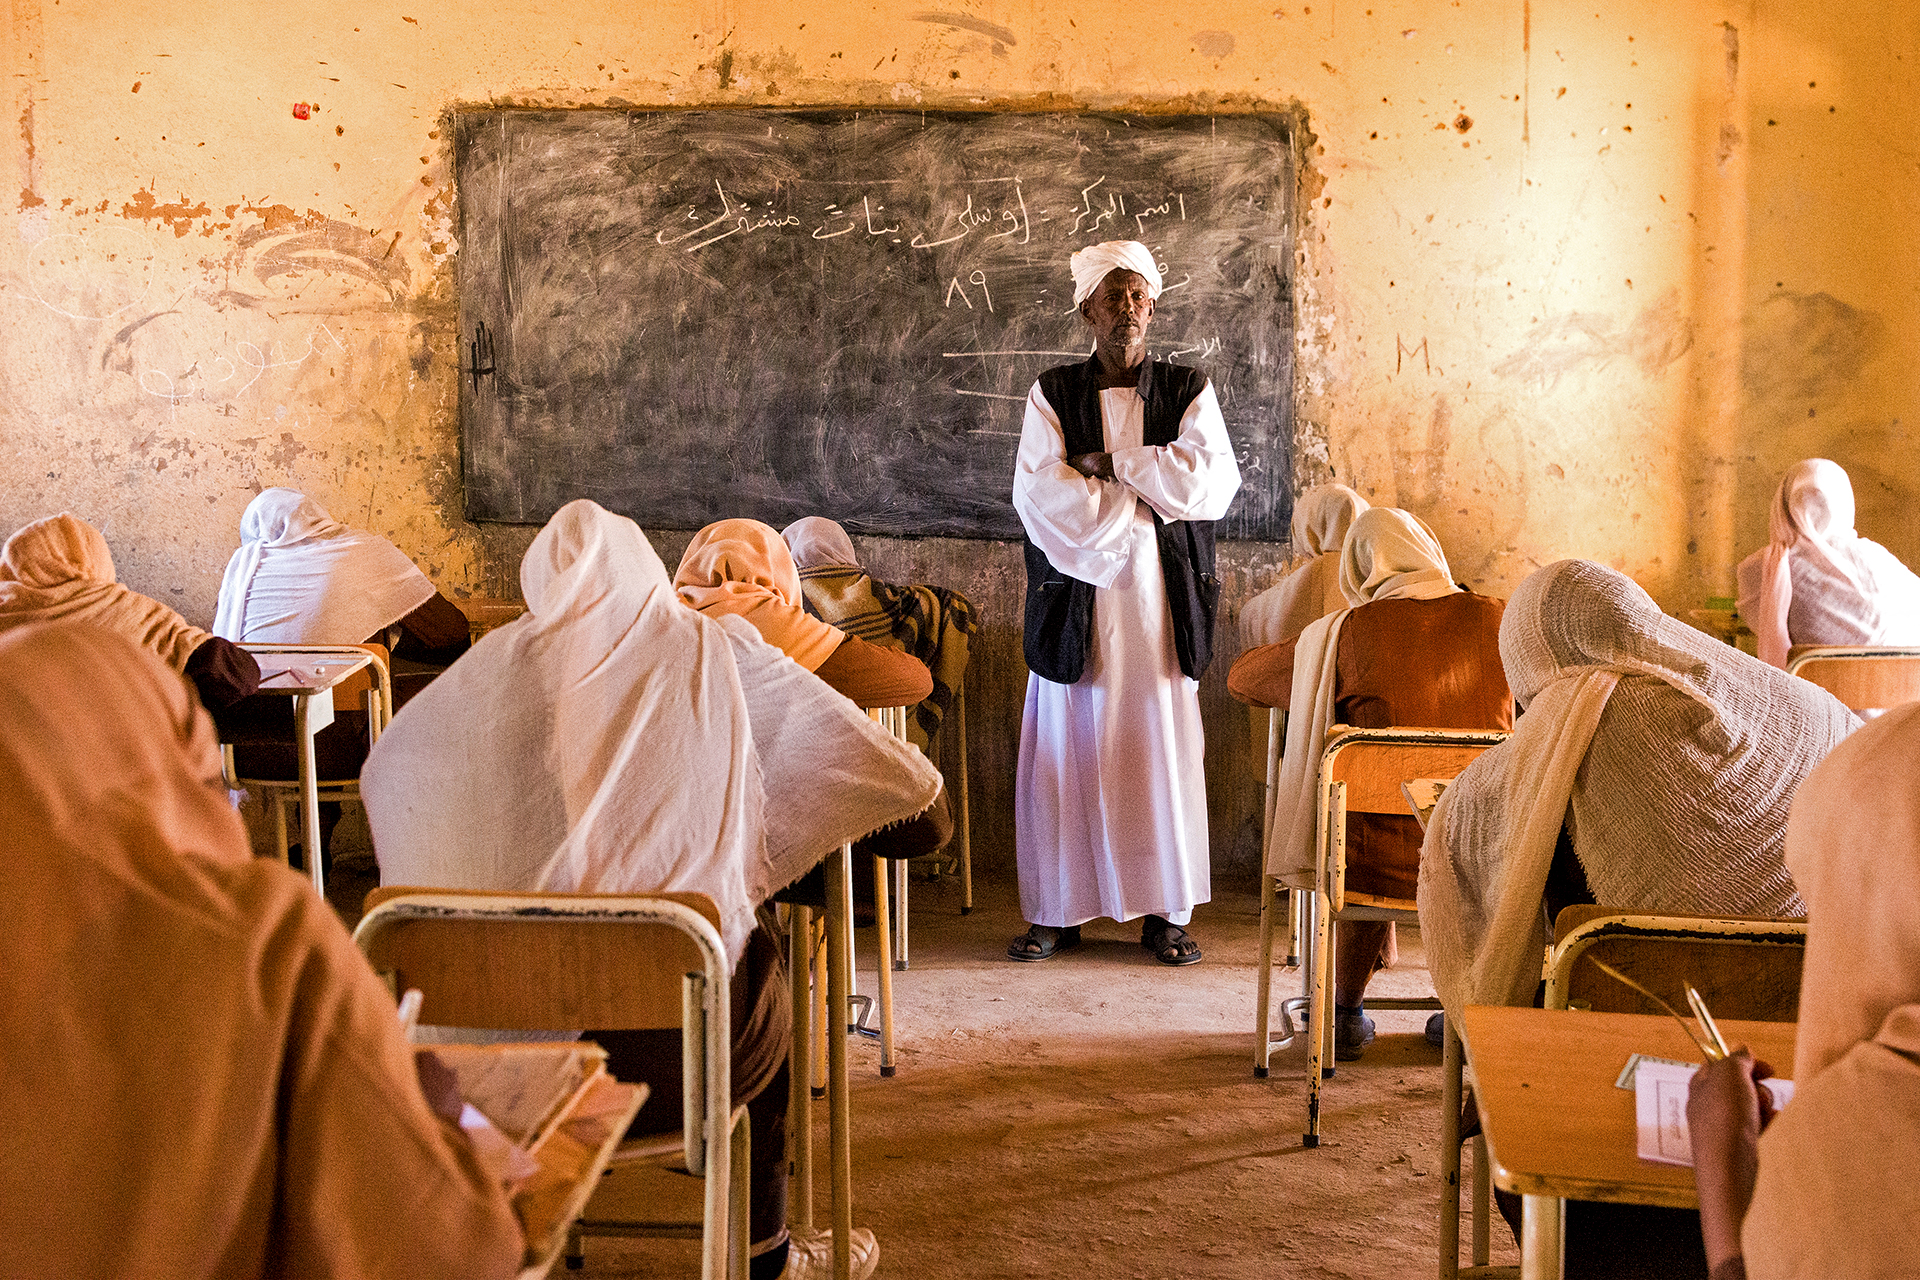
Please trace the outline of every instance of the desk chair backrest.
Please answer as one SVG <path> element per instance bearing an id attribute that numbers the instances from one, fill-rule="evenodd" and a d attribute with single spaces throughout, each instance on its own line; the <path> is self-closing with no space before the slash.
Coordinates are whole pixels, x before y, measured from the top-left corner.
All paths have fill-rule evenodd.
<path id="1" fill-rule="evenodd" d="M 1481 753 L 1509 737 L 1507 731 L 1410 728 L 1360 729 L 1334 725 L 1329 731 L 1321 763 L 1317 831 L 1320 845 L 1323 884 L 1336 914 L 1344 909 L 1348 897 L 1344 888 L 1347 815 L 1358 813 L 1413 817 L 1401 785 L 1419 779 L 1452 780 Z M 1355 901 L 1388 909 L 1413 910 L 1412 901 L 1353 894 Z"/>
<path id="2" fill-rule="evenodd" d="M 745 1125 L 730 1104 L 729 964 L 717 927 L 719 910 L 705 894 L 510 894 L 389 886 L 373 890 L 353 939 L 377 971 L 391 975 L 396 993 L 417 988 L 424 996 L 419 1020 L 426 1025 L 497 1029 L 682 1029 L 685 1091 L 684 1155 L 689 1173 L 706 1177 L 703 1274 L 709 1280 L 728 1275 L 730 1198 L 744 1200 L 744 1169 L 730 1170 L 732 1131 Z M 731 1251 L 744 1258 L 745 1215 L 741 1209 Z"/>
<path id="3" fill-rule="evenodd" d="M 1687 1009 L 1685 985 L 1695 985 L 1716 1018 L 1756 1021 L 1796 1021 L 1806 934 L 1806 921 L 1757 918 L 1658 915 L 1590 905 L 1564 908 L 1557 919 L 1545 1001 L 1547 1008 L 1580 1008 L 1603 1012 L 1662 1014 L 1658 1005 L 1593 965 L 1596 958 L 1629 976 L 1684 1013 Z"/>
<path id="4" fill-rule="evenodd" d="M 730 1107 L 729 963 L 717 928 L 719 910 L 706 895 L 685 893 L 611 895 L 530 893 L 508 894 L 388 886 L 373 891 L 353 937 L 376 970 L 392 974 L 396 991 L 421 990 L 423 1024 L 498 1029 L 602 1028 L 607 1030 L 680 1028 L 683 1034 L 684 1152 L 688 1172 L 705 1178 L 703 1276 L 710 1280 L 728 1275 L 729 1259 L 745 1274 L 745 1167 L 732 1168 L 730 1144 L 744 1136 L 744 1112 Z"/>
<path id="5" fill-rule="evenodd" d="M 1789 654 L 1787 670 L 1827 690 L 1852 711 L 1881 710 L 1920 699 L 1920 648 L 1869 646 L 1796 646 Z"/>
<path id="6" fill-rule="evenodd" d="M 693 917 L 705 921 L 718 951 L 718 909 L 706 895 L 693 893 L 641 895 L 507 894 L 385 885 L 370 892 L 356 939 L 377 970 L 394 974 L 396 993 L 417 987 L 424 995 L 420 1018 L 423 1024 L 492 1029 L 601 1028 L 611 1030 L 681 1028 L 684 975 L 703 974 L 709 967 Z M 724 984 L 727 968 L 723 950 L 716 964 Z"/>

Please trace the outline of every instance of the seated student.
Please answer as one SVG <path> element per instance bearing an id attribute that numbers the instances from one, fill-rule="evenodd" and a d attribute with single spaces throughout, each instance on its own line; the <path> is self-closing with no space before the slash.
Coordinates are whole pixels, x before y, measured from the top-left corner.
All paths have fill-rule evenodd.
<path id="1" fill-rule="evenodd" d="M 90 623 L 119 633 L 189 679 L 209 710 L 221 711 L 254 692 L 261 676 L 254 658 L 228 641 L 191 625 L 169 607 L 119 584 L 109 547 L 98 529 L 65 512 L 29 523 L 14 533 L 0 552 L 0 631 L 51 621 Z"/>
<path id="2" fill-rule="evenodd" d="M 1782 856 L 1788 808 L 1802 778 L 1860 722 L 1833 697 L 1667 616 L 1632 579 L 1590 561 L 1567 560 L 1544 567 L 1524 580 L 1506 606 L 1499 636 L 1507 682 L 1524 710 L 1512 738 L 1478 757 L 1447 790 L 1429 823 L 1421 860 L 1418 900 L 1423 939 L 1436 988 L 1451 1018 L 1469 1004 L 1529 1005 L 1535 997 L 1546 938 L 1542 915 L 1581 901 L 1656 912 L 1791 917 L 1805 910 Z"/>
<path id="3" fill-rule="evenodd" d="M 234 641 L 288 644 L 386 644 L 394 667 L 391 678 L 396 706 L 403 704 L 469 645 L 467 619 L 401 551 L 386 538 L 334 521 L 316 501 L 290 488 L 267 488 L 250 502 L 240 522 L 241 545 L 228 561 L 220 589 L 213 631 Z M 222 729 L 235 744 L 235 766 L 243 779 L 297 779 L 297 751 L 291 737 L 291 703 L 278 699 L 221 717 Z M 320 779 L 356 778 L 369 748 L 366 712 L 344 704 L 313 742 Z M 321 803 L 321 838 L 325 848 L 342 813 L 338 802 Z"/>
<path id="4" fill-rule="evenodd" d="M 1859 536 L 1854 530 L 1855 500 L 1848 476 L 1837 464 L 1822 458 L 1798 462 L 1782 479 L 1769 510 L 1770 543 L 1742 561 L 1737 570 L 1739 613 L 1756 634 L 1760 659 L 1784 670 L 1791 645 L 1920 645 L 1920 579 L 1881 545 Z"/>
<path id="5" fill-rule="evenodd" d="M 862 708 L 916 705 L 933 695 L 935 680 L 925 664 L 910 654 L 874 644 L 808 615 L 794 557 L 779 533 L 763 522 L 732 518 L 705 527 L 689 543 L 673 582 L 681 601 L 710 617 L 740 615 L 767 640 Z M 950 803 L 943 787 L 933 804 L 912 822 L 871 835 L 856 852 L 857 899 L 865 903 L 864 878 L 872 867 L 867 857 L 910 858 L 934 853 L 946 845 L 954 831 Z"/>
<path id="6" fill-rule="evenodd" d="M 933 693 L 933 679 L 924 664 L 909 654 L 882 648 L 807 615 L 797 567 L 785 542 L 772 527 L 754 520 L 729 518 L 701 529 L 688 545 L 674 578 L 674 588 L 682 602 L 710 617 L 736 615 L 745 619 L 770 643 L 864 708 L 918 704 Z"/>
<path id="7" fill-rule="evenodd" d="M 909 735 L 924 749 L 951 708 L 967 667 L 969 640 L 978 628 L 975 610 L 965 596 L 945 588 L 920 584 L 903 587 L 877 581 L 862 570 L 849 537 L 837 522 L 821 517 L 804 517 L 780 533 L 792 553 L 807 610 L 851 636 L 912 655 L 930 670 L 934 691 L 916 707 Z"/>
<path id="8" fill-rule="evenodd" d="M 786 1231 L 785 1080 L 791 1022 L 778 949 L 755 923 L 755 908 L 839 844 L 923 810 L 937 791 L 938 775 L 921 754 L 890 736 L 736 618 L 708 619 L 678 603 L 659 559 L 634 522 L 581 499 L 564 506 L 533 541 L 520 569 L 528 615 L 489 634 L 398 715 L 369 756 L 361 781 L 384 883 L 440 887 L 577 892 L 698 891 L 715 899 L 732 962 L 733 1102 L 748 1104 L 753 1155 L 751 1215 L 755 1278 L 816 1276 L 831 1254 L 824 1237 L 790 1241 Z M 636 1125 L 645 1133 L 679 1124 L 679 1033 L 587 1033 L 609 1049 L 614 1075 L 656 1086 Z M 871 1272 L 878 1249 L 862 1231 L 857 1276 Z"/>
<path id="9" fill-rule="evenodd" d="M 335 916 L 298 874 L 251 857 L 239 820 L 224 798 L 212 725 L 178 676 L 125 638 L 90 624 L 52 623 L 0 635 L 0 874 L 5 880 L 0 978 L 0 1116 L 8 1139 L 0 1149 L 0 1273 L 10 1276 L 331 1277 L 510 1277 L 518 1270 L 524 1245 L 502 1188 L 481 1170 L 457 1125 L 429 1105 L 390 997 Z"/>
<path id="10" fill-rule="evenodd" d="M 1296 559 L 1307 558 L 1275 584 L 1248 601 L 1239 612 L 1242 643 L 1246 649 L 1293 639 L 1311 622 L 1347 606 L 1339 581 L 1340 551 L 1352 522 L 1371 505 L 1353 489 L 1339 484 L 1325 484 L 1303 492 L 1294 506 L 1291 523 L 1291 550 Z"/>
<path id="11" fill-rule="evenodd" d="M 336 522 L 316 501 L 290 488 L 268 488 L 251 501 L 240 522 L 241 545 L 231 557 L 222 580 L 214 631 L 232 640 L 261 643 L 388 644 L 394 659 L 445 666 L 468 647 L 469 630 L 465 616 L 389 539 Z"/>
<path id="12" fill-rule="evenodd" d="M 1356 518 L 1338 556 L 1341 590 L 1350 607 L 1310 624 L 1296 639 L 1247 650 L 1232 667 L 1227 684 L 1236 698 L 1256 705 L 1291 707 L 1268 872 L 1292 887 L 1310 888 L 1314 880 L 1317 768 L 1328 725 L 1338 723 L 1361 727 L 1512 728 L 1514 709 L 1497 650 L 1502 603 L 1464 590 L 1454 583 L 1443 551 L 1426 525 L 1405 511 L 1375 507 Z M 1412 900 L 1417 886 L 1422 832 L 1413 816 L 1357 814 L 1348 819 L 1346 885 L 1354 891 Z M 1386 946 L 1390 925 L 1384 922 L 1345 922 L 1338 926 L 1335 959 L 1335 1059 L 1357 1060 L 1374 1035 L 1373 1021 L 1364 1015 L 1364 992 Z"/>
<path id="13" fill-rule="evenodd" d="M 1920 1192 L 1911 1168 L 1920 1143 L 1920 706 L 1893 710 L 1854 734 L 1806 778 L 1794 801 L 1786 838 L 1786 861 L 1808 906 L 1808 938 L 1802 978 L 1791 1102 L 1775 1117 L 1752 1081 L 1771 1072 L 1742 1048 L 1695 1075 L 1688 1111 L 1703 1236 L 1713 1280 L 1828 1280 L 1890 1280 L 1915 1274 Z"/>

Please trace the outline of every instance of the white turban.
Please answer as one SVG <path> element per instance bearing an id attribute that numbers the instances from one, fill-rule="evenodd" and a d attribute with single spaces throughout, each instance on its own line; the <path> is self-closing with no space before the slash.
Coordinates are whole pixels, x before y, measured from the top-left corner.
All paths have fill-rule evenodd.
<path id="1" fill-rule="evenodd" d="M 1108 241 L 1074 252 L 1069 261 L 1075 284 L 1074 304 L 1077 308 L 1112 270 L 1121 269 L 1137 272 L 1146 281 L 1151 299 L 1157 300 L 1163 289 L 1162 277 L 1149 250 L 1142 243 L 1135 241 Z"/>

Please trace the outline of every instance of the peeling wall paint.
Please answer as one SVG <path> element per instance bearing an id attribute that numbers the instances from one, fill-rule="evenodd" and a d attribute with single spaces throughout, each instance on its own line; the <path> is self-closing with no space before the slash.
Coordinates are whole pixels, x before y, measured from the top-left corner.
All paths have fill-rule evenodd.
<path id="1" fill-rule="evenodd" d="M 1295 109 L 1301 114 L 1296 479 L 1336 478 L 1427 518 L 1470 585 L 1501 595 L 1539 563 L 1586 554 L 1633 573 L 1672 611 L 1731 590 L 1731 566 L 1765 536 L 1764 501 L 1787 463 L 1817 452 L 1855 474 L 1863 532 L 1920 561 L 1920 522 L 1910 424 L 1920 421 L 1920 265 L 1906 248 L 1920 238 L 1920 10 L 1887 0 L 1835 10 L 1814 0 L 1635 0 L 1603 7 L 1530 1 L 1187 6 L 1170 25 L 1108 0 L 1070 11 L 1014 0 L 951 7 L 661 3 L 636 18 L 584 3 L 412 4 L 405 15 L 362 3 L 278 10 L 268 25 L 158 0 L 101 5 L 14 0 L 7 16 L 14 176 L 0 236 L 0 527 L 68 507 L 102 525 L 125 580 L 206 622 L 243 505 L 264 485 L 292 484 L 407 547 L 449 594 L 516 595 L 518 559 L 533 531 L 467 524 L 460 495 L 453 264 L 460 249 L 445 120 L 463 106 L 612 107 L 802 105 L 1152 111 Z M 881 574 L 951 582 L 988 606 L 972 699 L 980 858 L 989 867 L 1010 858 L 1010 738 L 1023 686 L 1015 630 L 1018 558 L 1000 544 L 876 541 L 866 548 Z M 1231 644 L 1203 688 L 1216 864 L 1249 870 L 1255 794 L 1240 710 L 1221 688 Z M 1283 546 L 1225 551 L 1228 616 L 1284 566 Z M 685 535 L 658 537 L 671 561 Z"/>

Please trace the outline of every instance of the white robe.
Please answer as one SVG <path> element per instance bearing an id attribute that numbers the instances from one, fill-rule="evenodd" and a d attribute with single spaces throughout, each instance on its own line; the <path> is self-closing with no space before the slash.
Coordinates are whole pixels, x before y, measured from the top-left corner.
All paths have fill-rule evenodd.
<path id="1" fill-rule="evenodd" d="M 1037 383 L 1029 393 L 1012 497 L 1028 535 L 1058 570 L 1096 586 L 1092 648 L 1082 680 L 1068 687 L 1030 675 L 1021 732 L 1015 803 L 1016 850 L 1023 916 L 1031 924 L 1064 928 L 1101 916 L 1123 921 L 1151 913 L 1185 925 L 1195 905 L 1210 898 L 1210 859 L 1204 773 L 1204 738 L 1196 682 L 1179 670 L 1150 506 L 1166 520 L 1217 520 L 1224 515 L 1241 481 L 1214 390 L 1209 383 L 1183 414 L 1177 439 L 1167 446 L 1142 446 L 1145 403 L 1133 387 L 1100 391 L 1104 436 L 1117 481 L 1085 479 L 1067 466 L 1059 418 Z"/>

